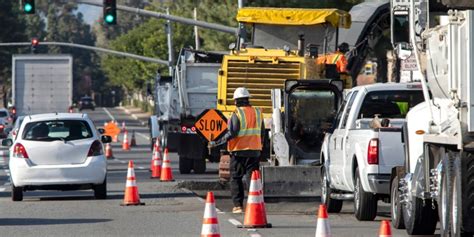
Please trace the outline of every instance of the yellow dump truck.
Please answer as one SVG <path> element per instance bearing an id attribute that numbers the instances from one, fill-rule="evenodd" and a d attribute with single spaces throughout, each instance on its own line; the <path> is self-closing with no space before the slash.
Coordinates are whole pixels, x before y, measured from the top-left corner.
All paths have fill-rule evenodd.
<path id="1" fill-rule="evenodd" d="M 299 102 L 280 104 L 275 107 L 275 100 L 272 101 L 272 90 L 277 89 L 293 88 L 291 83 L 285 86 L 285 81 L 304 80 L 312 81 L 311 86 L 321 86 L 313 79 L 332 79 L 325 77 L 324 71 L 325 65 L 316 65 L 317 57 L 336 50 L 338 43 L 338 27 L 349 28 L 351 24 L 351 18 L 348 12 L 335 9 L 300 9 L 278 8 L 243 8 L 238 11 L 237 18 L 238 22 L 250 28 L 252 33 L 251 42 L 230 45 L 231 53 L 224 56 L 218 78 L 218 92 L 217 109 L 221 111 L 228 117 L 235 109 L 232 92 L 238 87 L 246 87 L 250 92 L 252 96 L 250 100 L 252 105 L 260 108 L 264 111 L 265 127 L 269 130 L 272 126 L 272 113 L 274 108 L 281 107 L 283 111 L 296 108 L 308 111 L 316 109 L 326 110 L 322 107 L 316 108 L 314 104 L 309 103 L 305 108 L 299 108 L 306 101 L 317 101 L 321 94 L 308 91 L 295 93 L 288 91 L 287 95 L 297 95 L 302 98 Z M 281 196 L 313 196 L 316 189 L 312 188 L 319 179 L 317 174 L 319 170 L 312 161 L 302 165 L 298 161 L 288 162 L 286 167 L 275 167 L 280 164 L 272 162 L 271 138 L 266 138 L 262 159 L 271 161 L 271 166 L 262 167 L 265 192 L 266 196 L 272 195 Z M 309 157 L 319 161 L 318 150 L 299 155 L 305 159 Z M 290 157 L 293 151 L 300 150 L 295 143 L 288 141 Z M 340 104 L 340 98 L 333 97 L 325 100 Z M 301 138 L 292 138 L 289 130 L 287 140 L 297 140 Z M 333 88 L 330 80 L 323 86 Z M 221 169 L 226 161 L 228 157 L 221 160 Z M 330 93 L 336 97 L 336 92 L 330 91 L 323 95 Z M 321 131 L 320 127 L 311 130 Z M 301 88 L 309 87 L 301 84 Z M 305 98 L 309 96 L 314 96 L 314 98 Z M 294 176 L 293 180 L 287 179 Z"/>

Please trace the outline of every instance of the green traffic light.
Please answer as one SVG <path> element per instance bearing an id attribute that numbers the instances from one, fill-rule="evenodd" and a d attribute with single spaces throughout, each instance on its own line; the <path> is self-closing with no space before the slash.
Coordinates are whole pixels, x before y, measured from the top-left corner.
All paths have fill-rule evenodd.
<path id="1" fill-rule="evenodd" d="M 24 11 L 27 13 L 31 12 L 33 10 L 33 6 L 29 3 L 26 3 L 24 6 Z"/>
<path id="2" fill-rule="evenodd" d="M 105 20 L 107 23 L 111 23 L 114 22 L 114 16 L 112 15 L 106 15 Z"/>

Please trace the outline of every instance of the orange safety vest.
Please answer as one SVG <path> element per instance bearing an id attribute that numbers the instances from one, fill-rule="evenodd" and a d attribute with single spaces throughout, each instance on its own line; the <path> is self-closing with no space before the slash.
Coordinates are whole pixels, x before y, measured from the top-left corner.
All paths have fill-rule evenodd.
<path id="1" fill-rule="evenodd" d="M 318 57 L 317 62 L 319 64 L 335 64 L 338 72 L 340 73 L 344 73 L 348 71 L 346 71 L 347 60 L 345 56 L 345 55 L 340 52 L 336 52 L 334 53 L 329 55 L 321 56 L 323 57 Z"/>
<path id="2" fill-rule="evenodd" d="M 248 150 L 262 150 L 261 132 L 262 120 L 263 122 L 262 114 L 260 110 L 251 106 L 245 106 L 243 107 L 237 107 L 235 113 L 239 121 L 240 129 L 236 137 L 233 138 L 228 141 L 228 146 L 227 148 L 229 152 Z"/>

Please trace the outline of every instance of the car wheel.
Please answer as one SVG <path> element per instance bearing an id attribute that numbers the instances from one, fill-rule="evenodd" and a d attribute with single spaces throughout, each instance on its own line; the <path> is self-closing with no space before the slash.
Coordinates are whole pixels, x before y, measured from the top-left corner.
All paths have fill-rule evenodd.
<path id="1" fill-rule="evenodd" d="M 193 160 L 182 156 L 179 156 L 179 168 L 180 174 L 189 174 L 191 171 L 193 167 Z"/>
<path id="2" fill-rule="evenodd" d="M 206 169 L 206 160 L 204 159 L 194 159 L 193 162 L 193 169 L 196 174 L 201 174 L 205 173 Z"/>
<path id="3" fill-rule="evenodd" d="M 103 183 L 98 185 L 95 185 L 93 189 L 94 191 L 94 195 L 96 199 L 106 199 L 107 197 L 107 179 L 105 179 Z"/>
<path id="4" fill-rule="evenodd" d="M 399 183 L 399 179 L 396 175 L 392 181 L 391 188 L 391 218 L 392 226 L 397 229 L 403 229 L 405 228 L 404 223 L 401 204 L 400 200 Z"/>
<path id="5" fill-rule="evenodd" d="M 23 188 L 21 187 L 15 187 L 12 183 L 12 189 L 11 196 L 13 201 L 22 201 L 23 199 Z"/>
<path id="6" fill-rule="evenodd" d="M 356 168 L 356 175 L 354 191 L 354 208 L 355 216 L 358 220 L 363 221 L 372 221 L 375 219 L 377 212 L 377 198 L 374 194 L 366 192 L 363 189 L 358 168 Z"/>
<path id="7" fill-rule="evenodd" d="M 321 203 L 326 205 L 328 213 L 339 213 L 341 210 L 343 205 L 343 201 L 330 198 L 332 191 L 329 184 L 329 180 L 326 173 L 324 166 L 321 170 Z"/>

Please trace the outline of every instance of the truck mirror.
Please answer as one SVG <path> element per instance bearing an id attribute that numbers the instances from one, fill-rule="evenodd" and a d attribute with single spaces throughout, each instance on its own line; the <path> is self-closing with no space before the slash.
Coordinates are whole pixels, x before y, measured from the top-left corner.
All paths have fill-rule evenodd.
<path id="1" fill-rule="evenodd" d="M 103 135 L 102 137 L 101 135 L 101 139 L 102 143 L 110 143 L 112 140 L 111 136 L 106 135 Z"/>

